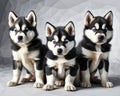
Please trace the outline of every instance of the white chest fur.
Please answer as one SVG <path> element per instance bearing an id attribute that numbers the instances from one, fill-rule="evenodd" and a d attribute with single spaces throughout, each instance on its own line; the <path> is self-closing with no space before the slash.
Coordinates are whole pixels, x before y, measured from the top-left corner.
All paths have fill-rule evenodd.
<path id="1" fill-rule="evenodd" d="M 34 65 L 34 60 L 38 60 L 41 58 L 37 58 L 37 57 L 39 53 L 39 51 L 31 51 L 29 52 L 27 47 L 28 46 L 24 45 L 17 51 L 12 50 L 14 51 L 12 51 L 13 57 L 13 59 L 17 61 L 21 61 L 24 67 L 28 69 L 30 72 L 34 74 L 34 66 L 33 63 Z"/>
<path id="2" fill-rule="evenodd" d="M 48 58 L 47 59 L 47 64 L 49 67 L 53 67 L 57 69 L 58 69 L 58 74 L 57 72 L 58 77 L 63 78 L 64 78 L 65 74 L 65 69 L 69 68 L 71 66 L 75 65 L 75 58 L 70 60 L 66 60 L 64 57 L 60 57 L 62 58 L 58 58 L 57 60 L 52 60 Z"/>
<path id="3" fill-rule="evenodd" d="M 100 46 L 96 46 L 96 50 L 98 51 L 91 51 L 82 47 L 82 52 L 85 56 L 86 58 L 90 58 L 92 61 L 90 68 L 90 70 L 91 72 L 95 70 L 98 66 L 101 59 L 107 59 L 109 55 L 109 52 L 103 52 L 101 51 L 101 47 Z"/>

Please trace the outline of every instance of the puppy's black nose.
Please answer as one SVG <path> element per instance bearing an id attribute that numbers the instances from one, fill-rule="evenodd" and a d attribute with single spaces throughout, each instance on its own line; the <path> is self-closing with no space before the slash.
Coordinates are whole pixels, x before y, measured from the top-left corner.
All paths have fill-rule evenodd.
<path id="1" fill-rule="evenodd" d="M 101 42 L 103 41 L 105 37 L 102 35 L 101 34 L 98 38 L 98 41 Z"/>
<path id="2" fill-rule="evenodd" d="M 64 51 L 60 48 L 57 50 L 58 54 L 62 54 L 62 51 Z"/>
<path id="3" fill-rule="evenodd" d="M 23 37 L 24 36 L 18 36 L 18 40 L 21 41 L 22 41 Z"/>

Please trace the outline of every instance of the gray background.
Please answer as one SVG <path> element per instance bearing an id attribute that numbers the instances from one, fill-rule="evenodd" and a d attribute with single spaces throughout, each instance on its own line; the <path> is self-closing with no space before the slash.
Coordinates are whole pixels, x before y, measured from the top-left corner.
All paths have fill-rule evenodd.
<path id="1" fill-rule="evenodd" d="M 101 96 L 102 93 L 102 96 L 120 96 L 120 91 L 119 93 L 120 87 L 120 54 L 120 5 L 120 1 L 118 0 L 0 0 L 0 96 L 20 96 L 20 95 L 24 96 L 31 95 L 38 96 L 36 95 L 43 96 L 72 96 L 74 95 L 79 96 L 77 95 L 86 96 Z M 82 39 L 83 29 L 83 21 L 85 13 L 87 10 L 91 10 L 92 13 L 97 16 L 98 15 L 103 16 L 110 10 L 112 10 L 114 15 L 113 27 L 114 29 L 114 37 L 111 43 L 112 45 L 112 50 L 110 54 L 110 70 L 109 75 L 110 79 L 115 85 L 115 87 L 110 89 L 101 88 L 101 87 L 96 85 L 92 88 L 88 89 L 81 89 L 75 92 L 64 92 L 63 88 L 49 92 L 42 91 L 42 89 L 38 89 L 32 88 L 32 83 L 25 84 L 17 87 L 11 88 L 6 87 L 6 82 L 11 79 L 12 75 L 11 58 L 11 53 L 9 37 L 9 31 L 7 20 L 8 22 L 8 14 L 11 10 L 15 12 L 19 16 L 25 16 L 30 10 L 34 10 L 37 16 L 37 27 L 39 34 L 39 39 L 40 37 L 45 45 L 46 40 L 45 39 L 45 34 L 44 32 L 45 28 L 45 24 L 47 21 L 50 22 L 56 26 L 61 25 L 65 25 L 68 21 L 72 20 L 74 22 L 76 31 L 76 39 L 77 43 Z"/>

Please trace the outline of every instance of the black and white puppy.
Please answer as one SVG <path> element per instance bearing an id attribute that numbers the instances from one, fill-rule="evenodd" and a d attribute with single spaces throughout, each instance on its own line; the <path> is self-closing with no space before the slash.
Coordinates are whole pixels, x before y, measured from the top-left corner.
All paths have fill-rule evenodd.
<path id="1" fill-rule="evenodd" d="M 40 39 L 37 38 L 38 34 L 37 30 L 36 29 L 36 25 L 37 21 L 36 20 L 36 16 L 33 10 L 32 12 L 32 9 L 26 17 L 18 17 L 13 11 L 9 12 L 8 20 L 9 28 L 10 32 L 9 33 L 11 41 L 12 47 L 13 66 L 13 77 L 11 81 L 9 81 L 7 85 L 10 86 L 16 86 L 18 84 L 20 77 L 23 65 L 27 71 L 26 77 L 22 80 L 24 81 L 27 81 L 34 77 L 35 77 L 36 80 L 33 86 L 39 88 L 37 87 L 42 87 L 44 85 L 43 78 L 43 67 L 44 49 Z"/>
<path id="2" fill-rule="evenodd" d="M 76 56 L 75 41 L 75 30 L 74 25 L 72 21 L 71 21 L 65 26 L 56 27 L 51 24 L 47 22 L 46 25 L 46 33 L 47 43 L 48 51 L 46 55 L 46 69 L 45 67 L 47 81 L 46 85 L 44 85 L 43 89 L 47 90 L 51 90 L 54 89 L 54 84 L 58 85 L 56 86 L 61 86 L 65 84 L 64 90 L 71 91 L 76 90 L 75 86 L 73 85 L 74 81 L 74 80 L 76 76 L 77 67 L 75 61 Z"/>
<path id="3" fill-rule="evenodd" d="M 79 58 L 78 56 L 77 61 L 79 63 L 82 76 L 82 81 L 81 86 L 84 87 L 91 87 L 90 77 L 93 78 L 97 70 L 99 70 L 101 81 L 102 86 L 109 88 L 113 86 L 112 82 L 109 82 L 108 78 L 109 62 L 109 54 L 111 47 L 111 46 L 110 42 L 113 36 L 113 27 L 112 29 L 113 21 L 113 15 L 112 11 L 109 11 L 106 15 L 102 17 L 100 16 L 94 17 L 92 13 L 89 11 L 87 11 L 84 22 L 85 27 L 84 28 L 84 32 L 83 39 L 79 44 L 77 47 L 77 50 L 79 54 Z"/>

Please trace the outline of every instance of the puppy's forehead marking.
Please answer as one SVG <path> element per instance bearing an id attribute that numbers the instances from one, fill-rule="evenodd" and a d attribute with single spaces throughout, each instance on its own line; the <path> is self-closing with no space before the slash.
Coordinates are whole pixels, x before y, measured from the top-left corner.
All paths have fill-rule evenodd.
<path id="1" fill-rule="evenodd" d="M 25 30 L 26 26 L 24 23 L 21 28 L 23 32 Z"/>
<path id="2" fill-rule="evenodd" d="M 61 39 L 61 41 L 65 41 L 66 37 L 64 34 Z"/>
<path id="3" fill-rule="evenodd" d="M 99 29 L 99 25 L 100 24 L 96 23 L 95 24 L 96 29 Z"/>
<path id="4" fill-rule="evenodd" d="M 59 40 L 57 35 L 55 35 L 54 38 L 57 43 Z"/>
<path id="5" fill-rule="evenodd" d="M 17 30 L 20 30 L 20 25 L 19 27 L 18 23 L 16 23 L 15 26 Z"/>
<path id="6" fill-rule="evenodd" d="M 102 27 L 102 29 L 105 29 L 106 25 L 107 24 L 103 24 Z"/>

